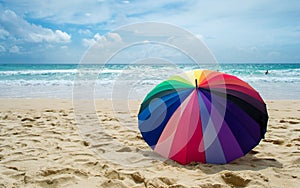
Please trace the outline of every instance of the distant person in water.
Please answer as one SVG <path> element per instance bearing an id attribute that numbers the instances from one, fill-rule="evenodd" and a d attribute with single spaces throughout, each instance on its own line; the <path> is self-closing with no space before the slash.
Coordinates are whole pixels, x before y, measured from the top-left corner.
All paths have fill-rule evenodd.
<path id="1" fill-rule="evenodd" d="M 265 73 L 265 75 L 269 74 L 269 73 L 268 69 Z"/>

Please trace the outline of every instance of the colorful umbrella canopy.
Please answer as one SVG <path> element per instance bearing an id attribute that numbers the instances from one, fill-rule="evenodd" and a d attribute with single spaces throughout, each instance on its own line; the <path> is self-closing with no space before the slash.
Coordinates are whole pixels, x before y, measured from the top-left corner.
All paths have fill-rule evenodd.
<path id="1" fill-rule="evenodd" d="M 165 157 L 176 161 L 182 164 L 187 164 L 194 161 L 203 163 L 222 164 L 227 163 L 246 154 L 260 142 L 266 131 L 268 116 L 265 103 L 258 93 L 250 85 L 236 77 L 231 75 L 215 71 L 203 70 L 195 70 L 176 75 L 157 85 L 145 98 L 141 105 L 138 117 L 139 128 L 144 139 L 151 148 L 156 152 Z"/>

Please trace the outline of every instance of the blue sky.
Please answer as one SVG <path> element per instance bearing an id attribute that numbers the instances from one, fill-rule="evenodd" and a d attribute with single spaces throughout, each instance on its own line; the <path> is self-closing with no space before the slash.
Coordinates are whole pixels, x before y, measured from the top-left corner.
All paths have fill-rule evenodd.
<path id="1" fill-rule="evenodd" d="M 135 0 L 66 0 L 62 1 L 18 0 L 0 0 L 0 63 L 78 63 L 89 46 L 109 32 L 125 24 L 148 21 L 162 22 L 176 25 L 188 30 L 203 40 L 214 54 L 219 62 L 281 62 L 285 63 L 300 62 L 300 0 L 283 1 L 275 0 L 251 0 L 246 1 L 230 0 L 226 1 L 216 0 L 209 1 L 195 0 L 186 1 L 180 0 L 164 0 L 160 1 L 148 0 L 141 1 Z"/>

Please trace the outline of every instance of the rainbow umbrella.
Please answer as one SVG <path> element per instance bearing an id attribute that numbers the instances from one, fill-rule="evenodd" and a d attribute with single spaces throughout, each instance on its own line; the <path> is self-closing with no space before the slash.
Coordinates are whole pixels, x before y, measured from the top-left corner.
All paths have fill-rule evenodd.
<path id="1" fill-rule="evenodd" d="M 144 139 L 153 150 L 164 157 L 174 160 L 182 164 L 187 164 L 194 161 L 203 163 L 222 164 L 227 163 L 246 154 L 260 142 L 266 131 L 268 116 L 265 103 L 258 93 L 250 85 L 236 77 L 231 75 L 215 71 L 203 70 L 195 70 L 176 75 L 157 85 L 145 98 L 141 105 L 138 117 L 139 128 Z"/>

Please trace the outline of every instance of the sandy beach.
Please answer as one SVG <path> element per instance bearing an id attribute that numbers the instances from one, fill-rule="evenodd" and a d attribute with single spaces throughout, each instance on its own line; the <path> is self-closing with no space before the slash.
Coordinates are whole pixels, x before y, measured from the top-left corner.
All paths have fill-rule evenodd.
<path id="1" fill-rule="evenodd" d="M 172 188 L 189 187 L 217 188 L 222 187 L 299 187 L 300 177 L 300 100 L 286 101 L 281 100 L 267 101 L 269 116 L 268 128 L 265 139 L 247 155 L 226 165 L 194 164 L 183 166 L 172 161 L 164 161 L 151 150 L 143 140 L 137 128 L 137 114 L 139 106 L 139 101 L 130 101 L 130 115 L 118 110 L 112 110 L 111 102 L 106 100 L 100 100 L 96 102 L 96 109 L 99 118 L 98 123 L 102 124 L 105 129 L 105 133 L 97 132 L 93 134 L 85 134 L 90 140 L 81 134 L 77 125 L 78 117 L 75 117 L 73 104 L 71 100 L 55 99 L 0 99 L 0 187 L 145 187 L 168 187 Z M 86 124 L 93 124 L 92 120 Z"/>

